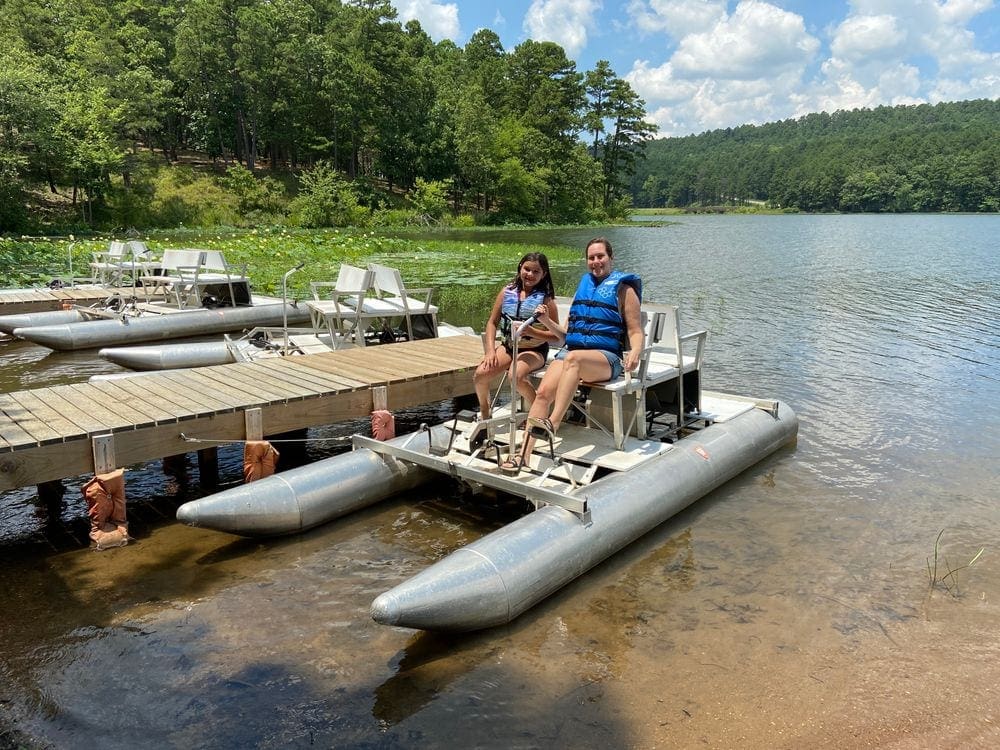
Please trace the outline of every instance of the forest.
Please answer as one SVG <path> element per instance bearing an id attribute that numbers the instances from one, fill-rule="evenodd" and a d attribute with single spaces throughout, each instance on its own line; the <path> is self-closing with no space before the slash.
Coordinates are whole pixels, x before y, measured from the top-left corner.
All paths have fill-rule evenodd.
<path id="1" fill-rule="evenodd" d="M 414 20 L 402 25 L 386 0 L 5 0 L 0 20 L 0 233 L 50 233 L 131 227 L 260 226 L 498 225 L 605 222 L 624 218 L 632 207 L 700 208 L 750 205 L 800 211 L 1000 211 L 1000 101 L 975 101 L 822 113 L 765 125 L 748 125 L 686 137 L 658 139 L 641 98 L 604 60 L 582 73 L 557 43 L 527 40 L 506 51 L 494 31 L 479 29 L 464 47 L 432 40 Z"/>
<path id="2" fill-rule="evenodd" d="M 5 0 L 0 27 L 0 231 L 22 231 L 33 222 L 25 201 L 37 190 L 68 199 L 86 225 L 175 226 L 179 223 L 288 222 L 304 226 L 359 224 L 396 207 L 394 197 L 416 193 L 415 215 L 425 221 L 466 213 L 472 222 L 527 223 L 600 220 L 624 214 L 630 172 L 655 127 L 645 120 L 644 101 L 603 61 L 583 74 L 558 44 L 528 40 L 507 52 L 494 32 L 480 29 L 462 49 L 447 40 L 435 44 L 414 20 L 401 26 L 392 5 L 379 0 Z M 201 169 L 163 171 L 162 167 L 193 162 L 223 177 L 206 182 Z"/>
<path id="3" fill-rule="evenodd" d="M 963 102 L 913 105 L 810 114 L 799 118 L 761 125 L 722 129 L 683 138 L 658 139 L 647 144 L 645 160 L 639 162 L 630 186 L 636 207 L 687 207 L 761 203 L 788 210 L 862 212 L 1000 212 L 1000 100 L 976 100 Z"/>

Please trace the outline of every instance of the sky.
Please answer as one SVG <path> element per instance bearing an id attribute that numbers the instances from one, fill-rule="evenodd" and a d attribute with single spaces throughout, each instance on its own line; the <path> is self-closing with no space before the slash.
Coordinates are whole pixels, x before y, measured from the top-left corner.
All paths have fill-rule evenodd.
<path id="1" fill-rule="evenodd" d="M 450 39 L 462 47 L 480 27 L 495 31 L 508 52 L 527 39 L 558 42 L 581 73 L 593 69 L 599 59 L 607 60 L 618 77 L 625 79 L 645 102 L 648 118 L 659 126 L 658 136 L 681 136 L 721 128 L 777 121 L 814 112 L 1000 97 L 1000 0 L 602 0 L 392 0 L 402 23 L 415 18 L 434 41 Z"/>

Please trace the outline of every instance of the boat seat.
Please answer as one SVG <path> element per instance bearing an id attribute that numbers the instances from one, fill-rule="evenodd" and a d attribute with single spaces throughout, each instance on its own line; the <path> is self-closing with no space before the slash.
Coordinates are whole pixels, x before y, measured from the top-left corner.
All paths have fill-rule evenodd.
<path id="1" fill-rule="evenodd" d="M 221 251 L 203 250 L 197 263 L 192 265 L 178 265 L 176 269 L 179 280 L 172 285 L 179 307 L 200 307 L 205 295 L 210 294 L 218 299 L 220 305 L 236 307 L 241 304 L 247 305 L 251 303 L 246 264 L 238 265 L 229 263 Z"/>
<path id="2" fill-rule="evenodd" d="M 96 282 L 113 286 L 120 286 L 125 267 L 129 244 L 124 241 L 111 240 L 106 250 L 92 253 L 92 260 L 89 265 L 91 272 L 91 276 Z"/>
<path id="3" fill-rule="evenodd" d="M 139 280 L 146 296 L 146 300 L 150 302 L 150 297 L 162 294 L 173 293 L 177 298 L 177 292 L 173 287 L 182 281 L 177 269 L 184 267 L 191 267 L 200 265 L 203 251 L 194 249 L 166 249 L 158 261 L 150 263 L 150 267 L 140 276 Z M 181 299 L 177 299 L 178 305 Z"/>
<path id="4" fill-rule="evenodd" d="M 372 286 L 372 271 L 348 264 L 341 264 L 336 281 L 332 282 L 310 282 L 311 300 L 305 301 L 314 331 L 319 334 L 325 331 L 329 333 L 333 347 L 338 348 L 338 343 L 348 343 L 352 338 L 358 346 L 365 346 L 364 330 L 368 321 L 376 317 L 366 315 L 366 298 Z"/>
<path id="5" fill-rule="evenodd" d="M 426 337 L 428 328 L 432 337 L 436 336 L 438 307 L 431 304 L 433 288 L 406 288 L 398 269 L 370 262 L 368 268 L 372 273 L 372 287 L 374 294 L 365 299 L 365 312 L 380 316 L 387 325 L 391 325 L 394 320 L 402 320 L 408 341 Z"/>
<path id="6" fill-rule="evenodd" d="M 668 305 L 644 304 L 642 310 L 645 344 L 635 373 L 627 372 L 615 380 L 595 383 L 581 382 L 581 390 L 586 397 L 574 399 L 572 406 L 582 414 L 589 426 L 596 426 L 613 435 L 616 447 L 621 450 L 627 436 L 645 438 L 654 424 L 665 414 L 671 417 L 670 433 L 675 434 L 691 422 L 686 415 L 700 413 L 700 374 L 707 332 L 705 330 L 681 336 L 678 306 Z M 531 375 L 539 381 L 547 368 L 542 368 Z M 694 348 L 693 353 L 684 353 L 685 346 Z M 560 320 L 565 324 L 560 308 Z"/>
<path id="7" fill-rule="evenodd" d="M 201 306 L 203 294 L 211 293 L 219 298 L 223 305 L 232 306 L 251 303 L 250 288 L 245 265 L 230 264 L 220 251 L 189 249 L 167 249 L 158 261 L 148 261 L 143 264 L 147 272 L 138 278 L 148 299 L 161 293 L 172 295 L 179 308 L 192 308 Z"/>

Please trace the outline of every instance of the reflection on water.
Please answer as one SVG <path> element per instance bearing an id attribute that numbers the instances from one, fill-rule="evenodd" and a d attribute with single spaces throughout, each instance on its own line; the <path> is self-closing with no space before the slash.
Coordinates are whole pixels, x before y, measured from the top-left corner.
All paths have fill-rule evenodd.
<path id="1" fill-rule="evenodd" d="M 447 479 L 304 534 L 273 540 L 243 540 L 174 523 L 173 508 L 201 492 L 193 458 L 185 477 L 166 477 L 156 465 L 132 467 L 127 479 L 135 544 L 99 554 L 85 549 L 84 512 L 75 480 L 55 509 L 36 506 L 33 487 L 4 495 L 0 504 L 0 581 L 7 599 L 0 623 L 0 718 L 56 747 L 592 747 L 730 747 L 995 746 L 1000 724 L 1000 672 L 995 633 L 1000 582 L 993 540 L 1000 537 L 996 492 L 1000 451 L 1000 266 L 995 245 L 1000 217 L 683 217 L 676 226 L 609 229 L 619 266 L 643 273 L 647 299 L 681 304 L 685 330 L 707 328 L 706 387 L 787 400 L 801 417 L 799 442 L 725 485 L 510 624 L 479 634 L 439 636 L 377 626 L 367 617 L 371 599 L 444 555 L 515 518 L 524 508 L 491 495 L 468 495 Z M 4 390 L 77 380 L 115 368 L 86 353 L 50 356 L 23 344 L 0 344 L 0 381 Z M 930 588 L 926 568 L 942 530 L 938 554 L 956 568 L 987 547 L 977 564 L 957 571 L 958 591 Z M 309 432 L 308 460 L 343 449 L 345 435 L 368 428 L 364 420 Z M 400 432 L 447 417 L 457 405 L 447 402 L 400 416 Z M 218 458 L 223 484 L 240 481 L 242 454 L 223 447 Z M 559 240 L 581 248 L 594 230 L 557 231 Z M 525 241 L 546 241 L 554 234 L 530 232 Z"/>

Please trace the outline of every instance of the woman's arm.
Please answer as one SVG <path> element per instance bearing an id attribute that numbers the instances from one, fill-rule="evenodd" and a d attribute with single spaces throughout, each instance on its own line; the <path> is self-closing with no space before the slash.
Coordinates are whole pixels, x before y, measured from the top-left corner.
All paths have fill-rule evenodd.
<path id="1" fill-rule="evenodd" d="M 634 371 L 638 365 L 640 356 L 644 345 L 644 333 L 641 322 L 641 308 L 638 296 L 634 288 L 624 284 L 619 287 L 619 304 L 626 327 L 629 343 L 629 347 L 624 360 L 625 370 Z"/>

